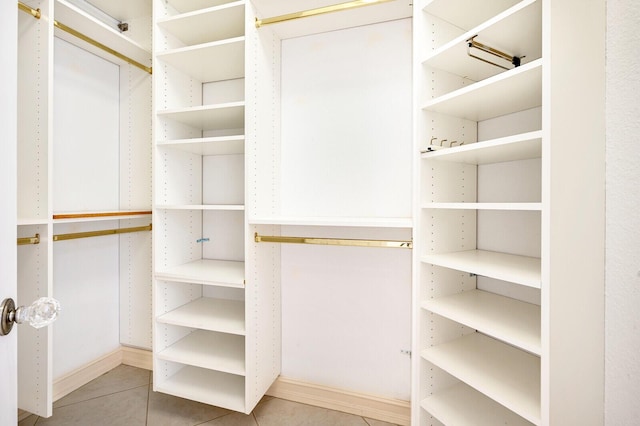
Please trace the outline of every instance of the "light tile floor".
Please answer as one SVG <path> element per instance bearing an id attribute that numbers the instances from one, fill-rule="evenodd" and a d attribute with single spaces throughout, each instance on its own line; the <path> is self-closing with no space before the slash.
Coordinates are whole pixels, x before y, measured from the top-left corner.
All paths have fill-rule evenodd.
<path id="1" fill-rule="evenodd" d="M 54 403 L 53 417 L 43 418 L 33 415 L 19 422 L 19 426 L 49 425 L 54 426 L 80 425 L 85 426 L 191 426 L 199 425 L 217 426 L 393 426 L 388 423 L 353 415 L 270 397 L 265 397 L 249 416 L 220 408 L 152 391 L 151 372 L 147 370 L 121 365 Z"/>

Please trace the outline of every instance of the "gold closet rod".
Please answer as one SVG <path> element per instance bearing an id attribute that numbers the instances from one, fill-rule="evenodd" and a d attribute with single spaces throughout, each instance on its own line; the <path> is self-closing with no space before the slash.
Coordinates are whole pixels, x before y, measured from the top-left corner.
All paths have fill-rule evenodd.
<path id="1" fill-rule="evenodd" d="M 263 19 L 256 18 L 255 23 L 256 27 L 259 28 L 265 25 L 267 25 L 292 20 L 314 16 L 329 13 L 347 10 L 360 7 L 383 3 L 396 0 L 357 0 L 348 2 L 323 7 L 297 12 L 291 13 Z"/>
<path id="2" fill-rule="evenodd" d="M 36 234 L 32 237 L 25 237 L 17 238 L 17 245 L 24 245 L 39 244 L 40 242 L 40 234 Z"/>
<path id="3" fill-rule="evenodd" d="M 152 231 L 152 224 L 148 224 L 150 225 L 144 226 L 126 228 L 122 228 L 103 230 L 84 232 L 63 234 L 53 235 L 53 241 L 60 241 L 92 237 L 112 235 L 129 233 L 145 231 Z"/>
<path id="4" fill-rule="evenodd" d="M 347 246 L 366 247 L 389 248 L 397 248 L 412 249 L 413 245 L 411 241 L 368 240 L 356 239 L 314 238 L 316 237 L 297 237 L 275 236 L 266 236 L 255 233 L 254 239 L 256 243 L 262 242 L 283 243 L 303 244 L 326 245 Z"/>
<path id="5" fill-rule="evenodd" d="M 66 25 L 54 20 L 54 26 L 88 43 L 115 56 L 132 65 L 137 67 L 150 74 L 152 74 L 152 68 L 148 67 L 125 55 L 112 49 L 105 45 L 81 33 Z M 34 9 L 20 2 L 18 2 L 19 9 L 30 14 L 37 19 L 41 19 L 41 14 L 40 9 Z"/>

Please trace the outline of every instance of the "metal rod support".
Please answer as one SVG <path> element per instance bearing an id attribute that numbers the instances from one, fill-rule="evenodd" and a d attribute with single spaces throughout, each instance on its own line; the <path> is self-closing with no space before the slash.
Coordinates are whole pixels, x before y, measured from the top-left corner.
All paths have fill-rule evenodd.
<path id="1" fill-rule="evenodd" d="M 18 2 L 18 8 L 24 12 L 31 14 L 34 18 L 39 19 L 41 18 L 41 13 L 40 9 L 34 9 L 21 2 Z"/>
<path id="2" fill-rule="evenodd" d="M 508 70 L 509 68 L 507 67 L 478 56 L 471 53 L 471 49 L 474 48 L 504 60 L 510 63 L 516 67 L 520 66 L 521 62 L 521 57 L 513 56 L 494 48 L 476 41 L 475 40 L 476 35 L 467 40 L 468 49 L 467 50 L 468 55 L 483 62 L 496 66 L 503 69 Z"/>
<path id="3" fill-rule="evenodd" d="M 40 242 L 40 234 L 35 234 L 35 236 L 31 237 L 25 237 L 17 238 L 17 245 L 32 245 L 39 244 Z"/>
<path id="4" fill-rule="evenodd" d="M 53 236 L 53 241 L 60 241 L 101 236 L 113 235 L 137 232 L 146 231 L 152 231 L 152 225 L 148 224 L 150 225 L 137 227 L 123 228 L 83 232 L 76 233 L 60 234 Z"/>
<path id="5" fill-rule="evenodd" d="M 256 18 L 255 23 L 257 29 L 265 25 L 273 24 L 308 17 L 335 12 L 347 10 L 370 5 L 378 4 L 396 0 L 357 0 L 333 5 L 307 10 L 281 15 L 274 17 L 262 19 Z"/>
<path id="6" fill-rule="evenodd" d="M 302 244 L 325 245 L 347 246 L 366 247 L 391 248 L 397 248 L 412 249 L 413 247 L 412 241 L 400 241 L 378 240 L 348 239 L 325 238 L 305 237 L 270 236 L 265 236 L 255 233 L 254 239 L 256 243 L 264 242 L 281 243 Z"/>

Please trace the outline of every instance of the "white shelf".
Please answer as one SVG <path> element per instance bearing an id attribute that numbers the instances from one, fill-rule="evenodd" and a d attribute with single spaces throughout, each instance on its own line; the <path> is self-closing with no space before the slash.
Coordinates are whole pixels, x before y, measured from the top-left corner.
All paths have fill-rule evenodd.
<path id="1" fill-rule="evenodd" d="M 163 147 L 175 149 L 200 155 L 219 155 L 242 154 L 245 152 L 245 135 L 235 135 L 233 136 L 226 136 L 186 139 L 181 139 L 161 141 L 157 143 L 157 147 Z"/>
<path id="2" fill-rule="evenodd" d="M 486 426 L 504 425 L 517 426 L 527 426 L 532 424 L 508 409 L 463 383 L 459 383 L 422 401 L 420 406 L 445 425 L 463 425 Z"/>
<path id="3" fill-rule="evenodd" d="M 456 377 L 487 396 L 518 414 L 534 424 L 540 424 L 540 358 L 478 333 L 473 333 L 456 340 L 424 350 L 421 354 L 423 358 Z"/>
<path id="4" fill-rule="evenodd" d="M 426 300 L 422 302 L 422 308 L 472 328 L 537 355 L 541 355 L 541 315 L 539 306 L 480 290 L 472 290 L 449 296 Z"/>
<path id="5" fill-rule="evenodd" d="M 303 226 L 324 226 L 347 227 L 368 227 L 391 228 L 412 228 L 412 218 L 397 218 L 345 217 L 285 217 L 271 217 L 249 218 L 249 224 L 254 225 L 280 225 Z"/>
<path id="6" fill-rule="evenodd" d="M 48 219 L 32 218 L 18 218 L 17 223 L 18 226 L 40 225 L 44 225 L 48 224 Z"/>
<path id="7" fill-rule="evenodd" d="M 190 366 L 186 366 L 167 379 L 158 383 L 154 383 L 154 390 L 163 392 L 180 397 L 219 407 L 241 412 L 245 412 L 245 392 L 244 377 Z"/>
<path id="8" fill-rule="evenodd" d="M 477 210 L 500 210 L 523 211 L 541 211 L 541 203 L 537 202 L 525 203 L 485 203 L 463 202 L 458 203 L 425 203 L 421 208 L 428 209 L 455 209 L 462 210 L 460 209 Z"/>
<path id="9" fill-rule="evenodd" d="M 158 322 L 174 325 L 239 335 L 245 335 L 244 302 L 232 300 L 205 298 L 199 298 L 157 318 Z"/>
<path id="10" fill-rule="evenodd" d="M 79 217 L 75 218 L 61 219 L 53 219 L 53 224 L 66 223 L 96 222 L 105 221 L 112 221 L 134 219 L 148 217 L 152 215 L 151 213 L 139 214 L 129 214 L 125 211 L 119 211 L 116 213 L 123 213 L 122 215 L 112 216 Z M 87 212 L 54 212 L 54 215 L 75 214 L 83 214 Z M 151 208 L 141 209 L 135 211 L 144 211 L 146 210 L 151 211 Z"/>
<path id="11" fill-rule="evenodd" d="M 245 36 L 175 49 L 156 54 L 156 58 L 193 77 L 202 82 L 218 81 L 244 78 Z"/>
<path id="12" fill-rule="evenodd" d="M 501 280 L 536 288 L 540 288 L 541 284 L 540 258 L 535 258 L 481 250 L 470 250 L 458 252 L 440 254 L 424 255 L 422 258 L 422 262 L 444 267 L 463 271 Z"/>
<path id="13" fill-rule="evenodd" d="M 160 111 L 157 112 L 158 117 L 170 119 L 204 131 L 209 130 L 235 129 L 244 127 L 244 118 L 245 102 L 233 102 L 229 103 L 183 108 L 179 108 Z"/>
<path id="14" fill-rule="evenodd" d="M 238 288 L 244 288 L 245 274 L 245 266 L 244 262 L 203 259 L 173 267 L 163 271 L 157 271 L 155 275 L 157 279 L 180 282 Z"/>
<path id="15" fill-rule="evenodd" d="M 167 2 L 174 8 L 181 13 L 186 13 L 197 10 L 201 9 L 205 9 L 222 5 L 230 3 L 235 2 L 235 0 L 168 0 Z"/>
<path id="16" fill-rule="evenodd" d="M 422 159 L 431 160 L 454 162 L 477 165 L 541 158 L 542 152 L 541 147 L 542 131 L 535 131 L 526 133 L 455 147 L 424 153 L 422 155 Z"/>
<path id="17" fill-rule="evenodd" d="M 467 53 L 467 39 L 477 35 L 476 41 L 500 50 L 514 56 L 522 57 L 522 65 L 526 63 L 541 57 L 541 0 L 524 0 L 518 4 L 458 37 L 435 51 L 422 63 L 433 68 L 445 70 L 451 73 L 477 81 L 483 80 L 505 71 L 495 66 L 471 57 Z M 490 56 L 491 60 L 503 65 L 511 67 L 507 62 Z M 473 54 L 484 55 L 477 51 Z M 507 33 L 511 37 L 504 37 Z"/>
<path id="18" fill-rule="evenodd" d="M 437 17 L 458 27 L 464 30 L 469 30 L 485 21 L 502 12 L 520 1 L 518 0 L 493 0 L 490 2 L 479 2 L 476 0 L 458 0 L 454 1 L 448 0 L 427 0 L 425 5 L 423 11 Z"/>
<path id="19" fill-rule="evenodd" d="M 445 95 L 431 100 L 423 105 L 423 109 L 447 115 L 463 118 L 474 121 L 481 121 L 511 113 L 541 106 L 542 72 L 542 60 L 539 59 L 463 88 L 456 90 Z"/>
<path id="20" fill-rule="evenodd" d="M 170 33 L 187 45 L 192 45 L 237 37 L 244 35 L 244 21 L 245 1 L 236 1 L 234 2 L 199 10 L 194 11 L 171 17 L 158 20 L 157 25 Z"/>
<path id="21" fill-rule="evenodd" d="M 214 211 L 245 211 L 245 205 L 159 205 L 155 208 L 163 210 L 191 210 Z"/>
<path id="22" fill-rule="evenodd" d="M 56 0 L 55 5 L 55 20 L 80 32 L 108 47 L 146 66 L 151 66 L 151 53 L 143 47 L 125 36 L 126 33 L 122 33 L 115 28 L 110 27 L 101 21 L 89 15 L 77 7 L 63 0 Z M 82 47 L 102 57 L 106 57 L 111 61 L 117 60 L 116 57 L 109 54 L 86 43 L 82 42 L 77 38 L 61 30 L 56 30 L 56 36 L 64 39 L 74 44 L 82 43 Z"/>
<path id="23" fill-rule="evenodd" d="M 197 330 L 156 355 L 160 359 L 223 372 L 238 375 L 245 375 L 245 346 L 244 337 L 205 331 Z"/>

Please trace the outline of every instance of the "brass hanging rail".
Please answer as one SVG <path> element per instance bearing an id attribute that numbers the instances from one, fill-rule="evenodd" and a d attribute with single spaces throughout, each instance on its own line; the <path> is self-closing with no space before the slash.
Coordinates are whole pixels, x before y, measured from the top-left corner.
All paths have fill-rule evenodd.
<path id="1" fill-rule="evenodd" d="M 39 19 L 41 18 L 41 12 L 39 8 L 38 9 L 34 9 L 21 2 L 18 2 L 18 8 L 23 11 L 32 15 L 34 18 Z"/>
<path id="2" fill-rule="evenodd" d="M 504 66 L 481 57 L 475 55 L 471 53 L 471 49 L 474 48 L 497 57 L 501 59 L 511 63 L 515 67 L 521 66 L 521 59 L 525 56 L 519 57 L 510 55 L 497 49 L 495 49 L 487 45 L 475 41 L 475 37 L 477 37 L 477 34 L 467 40 L 467 54 L 471 57 L 506 70 L 509 70 L 509 68 Z"/>
<path id="3" fill-rule="evenodd" d="M 325 238 L 305 237 L 270 236 L 266 236 L 255 233 L 254 239 L 256 243 L 264 242 L 302 244 L 325 245 L 347 246 L 366 247 L 389 248 L 397 248 L 412 249 L 413 247 L 412 241 L 400 241 L 378 240 L 348 239 Z"/>
<path id="4" fill-rule="evenodd" d="M 89 218 L 112 217 L 128 216 L 139 215 L 151 215 L 153 211 L 147 210 L 143 211 L 131 211 L 109 212 L 85 213 L 56 214 L 53 215 L 53 219 L 76 219 Z"/>
<path id="5" fill-rule="evenodd" d="M 64 24 L 54 20 L 54 26 L 104 51 L 111 54 L 128 63 L 139 68 L 144 71 L 152 75 L 152 67 L 149 67 L 107 46 Z M 20 2 L 18 2 L 19 9 L 34 16 L 35 18 L 40 19 L 41 15 L 39 9 L 33 9 L 26 5 Z"/>
<path id="6" fill-rule="evenodd" d="M 36 234 L 32 237 L 25 237 L 17 238 L 17 245 L 32 245 L 39 244 L 40 242 L 40 234 Z"/>
<path id="7" fill-rule="evenodd" d="M 324 14 L 352 9 L 360 7 L 383 3 L 396 0 L 357 0 L 348 2 L 323 7 L 297 12 L 291 13 L 269 18 L 262 19 L 256 18 L 255 23 L 257 29 L 265 25 L 266 25 L 288 21 L 303 18 Z"/>
<path id="8" fill-rule="evenodd" d="M 152 224 L 148 224 L 150 225 L 144 226 L 126 228 L 122 228 L 103 230 L 83 232 L 76 233 L 60 234 L 53 236 L 53 241 L 61 241 L 84 238 L 122 234 L 145 231 L 152 231 Z"/>

